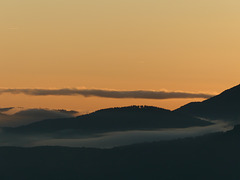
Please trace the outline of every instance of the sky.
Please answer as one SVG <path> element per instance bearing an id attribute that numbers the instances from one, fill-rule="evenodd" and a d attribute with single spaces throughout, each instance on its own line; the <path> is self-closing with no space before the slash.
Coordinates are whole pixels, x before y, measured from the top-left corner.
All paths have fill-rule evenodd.
<path id="1" fill-rule="evenodd" d="M 202 93 L 215 94 L 239 84 L 240 70 L 240 56 L 239 52 L 240 42 L 240 0 L 203 0 L 199 1 L 191 0 L 101 0 L 33 0 L 0 0 L 0 89 L 49 89 L 76 88 L 124 91 L 135 91 L 139 90 Z M 21 94 L 2 93 L 0 97 L 0 107 L 48 108 L 73 109 L 84 113 L 98 109 L 116 106 L 138 105 L 142 104 L 157 106 L 170 109 L 174 109 L 191 101 L 200 101 L 205 98 L 159 99 L 129 98 L 117 98 L 73 96 L 32 96 Z"/>

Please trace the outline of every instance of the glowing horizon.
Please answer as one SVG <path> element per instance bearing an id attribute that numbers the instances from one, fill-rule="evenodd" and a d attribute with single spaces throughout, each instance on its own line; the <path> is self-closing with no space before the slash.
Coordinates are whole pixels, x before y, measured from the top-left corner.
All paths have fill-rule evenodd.
<path id="1" fill-rule="evenodd" d="M 113 89 L 121 91 L 129 91 L 143 89 L 166 89 L 171 91 L 219 93 L 238 84 L 240 75 L 240 56 L 239 52 L 240 38 L 239 10 L 240 2 L 236 0 L 209 0 L 195 1 L 185 0 L 179 1 L 157 0 L 119 0 L 115 1 L 107 0 L 99 1 L 95 0 L 83 1 L 71 0 L 67 1 L 57 0 L 44 0 L 40 1 L 22 0 L 1 0 L 0 5 L 0 68 L 1 86 L 12 89 L 37 88 L 47 89 L 53 87 L 60 89 L 64 87 L 76 87 L 80 84 L 91 89 Z M 204 99 L 173 99 L 169 100 L 139 99 L 115 99 L 99 97 L 86 98 L 82 97 L 31 97 L 23 95 L 0 94 L 1 107 L 19 106 L 29 108 L 59 108 L 89 111 L 109 107 L 131 105 L 151 105 L 170 109 L 174 109 L 189 102 Z"/>

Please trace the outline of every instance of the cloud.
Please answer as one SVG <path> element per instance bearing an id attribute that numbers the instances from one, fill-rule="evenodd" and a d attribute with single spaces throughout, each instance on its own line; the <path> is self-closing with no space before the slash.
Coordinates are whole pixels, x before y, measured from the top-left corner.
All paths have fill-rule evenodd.
<path id="1" fill-rule="evenodd" d="M 88 89 L 66 88 L 64 89 L 0 89 L 0 94 L 6 93 L 17 94 L 22 94 L 34 96 L 69 96 L 80 95 L 86 97 L 92 97 L 90 96 L 109 98 L 128 98 L 149 99 L 167 99 L 186 98 L 209 98 L 215 95 L 212 94 L 202 93 L 185 92 L 177 91 L 170 92 L 168 91 L 160 91 L 146 90 L 124 91 L 115 90 L 97 89 Z"/>
<path id="2" fill-rule="evenodd" d="M 229 130 L 233 128 L 233 127 L 224 122 L 218 122 L 217 124 L 205 127 L 193 127 L 189 128 L 169 129 L 164 129 L 149 131 L 142 130 L 113 132 L 100 134 L 94 136 L 88 135 L 90 136 L 79 136 L 69 137 L 67 136 L 63 137 L 59 137 L 58 134 L 50 135 L 30 135 L 24 136 L 26 135 L 12 134 L 7 134 L 1 133 L 0 146 L 21 146 L 25 147 L 44 146 L 58 146 L 81 147 L 104 148 L 110 148 L 114 147 L 119 146 L 129 145 L 137 143 L 151 142 L 165 140 L 171 140 L 188 137 L 195 137 L 210 133 L 221 132 Z"/>
<path id="3" fill-rule="evenodd" d="M 46 119 L 66 118 L 75 117 L 73 116 L 79 112 L 76 111 L 69 111 L 61 109 L 62 110 L 58 110 L 40 109 L 26 109 L 28 110 L 24 110 L 14 113 L 16 114 L 8 115 L 4 114 L 0 114 L 0 127 L 15 127 L 17 126 L 29 124 L 35 122 Z"/>
<path id="4" fill-rule="evenodd" d="M 0 113 L 9 111 L 10 110 L 14 109 L 14 107 L 9 107 L 7 108 L 0 108 Z"/>

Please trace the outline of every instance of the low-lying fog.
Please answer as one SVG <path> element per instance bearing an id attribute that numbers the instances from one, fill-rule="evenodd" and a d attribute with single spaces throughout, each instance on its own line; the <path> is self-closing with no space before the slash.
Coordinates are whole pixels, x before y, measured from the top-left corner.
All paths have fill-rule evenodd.
<path id="1" fill-rule="evenodd" d="M 90 147 L 105 148 L 109 148 L 117 146 L 128 145 L 137 143 L 158 141 L 163 140 L 169 140 L 182 138 L 187 137 L 194 137 L 202 135 L 216 132 L 225 131 L 232 129 L 233 127 L 222 122 L 217 122 L 217 124 L 205 127 L 182 128 L 180 129 L 163 129 L 151 131 L 126 131 L 106 133 L 100 134 L 93 136 L 84 137 L 78 136 L 79 137 L 74 136 L 74 138 L 57 138 L 56 139 L 57 135 L 53 135 L 49 136 L 45 135 L 39 136 L 33 135 L 35 136 L 11 135 L 7 135 L 3 133 L 0 134 L 0 146 L 21 146 L 25 147 L 40 146 L 58 146 L 81 147 Z"/>

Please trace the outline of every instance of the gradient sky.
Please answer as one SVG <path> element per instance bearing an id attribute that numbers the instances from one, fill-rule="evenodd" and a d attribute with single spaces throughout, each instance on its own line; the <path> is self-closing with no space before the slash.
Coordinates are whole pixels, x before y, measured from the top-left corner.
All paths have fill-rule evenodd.
<path id="1" fill-rule="evenodd" d="M 153 90 L 160 90 L 198 92 L 217 93 L 238 84 L 240 75 L 240 55 L 239 51 L 240 43 L 240 0 L 203 0 L 199 1 L 189 0 L 111 0 L 20 0 L 0 0 L 0 88 L 73 88 L 77 87 L 94 88 L 102 88 L 122 90 L 136 90 L 140 89 Z M 135 104 L 143 104 L 159 106 L 172 109 L 196 99 L 164 100 L 124 99 L 86 98 L 80 96 L 62 97 L 51 96 L 43 97 L 3 94 L 0 98 L 0 107 L 10 106 L 52 108 L 58 108 L 75 109 L 83 112 L 108 107 Z"/>

